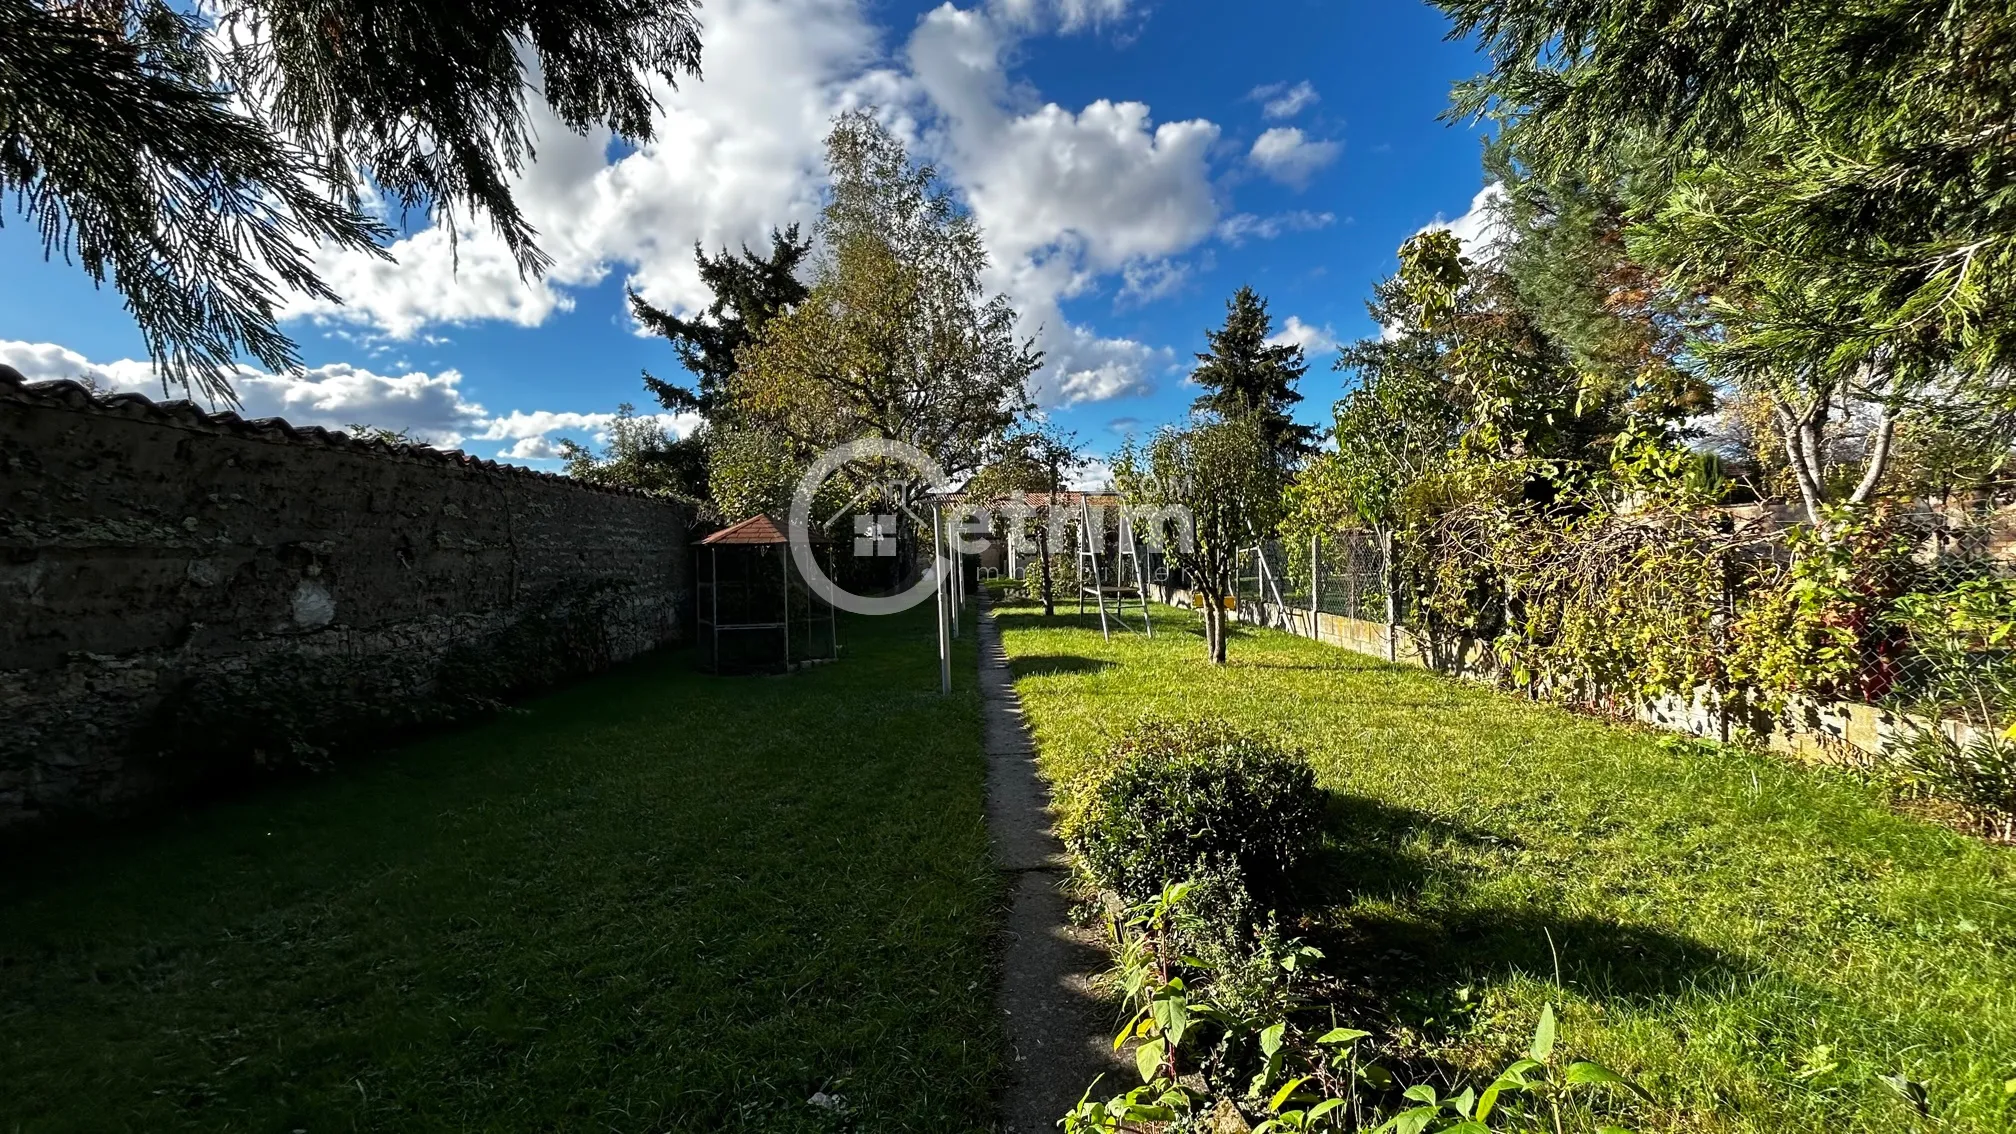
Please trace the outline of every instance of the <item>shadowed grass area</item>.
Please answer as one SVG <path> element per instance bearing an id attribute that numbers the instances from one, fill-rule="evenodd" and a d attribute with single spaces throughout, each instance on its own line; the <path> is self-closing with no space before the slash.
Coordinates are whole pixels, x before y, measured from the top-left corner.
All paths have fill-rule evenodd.
<path id="1" fill-rule="evenodd" d="M 1594 720 L 1274 631 L 1237 631 L 1226 669 L 1208 667 L 1195 616 L 1157 607 L 1157 638 L 1123 635 L 1102 642 L 1095 619 L 1003 611 L 1004 639 L 1047 772 L 1068 791 L 1099 776 L 1105 737 L 1148 710 L 1166 716 L 1219 714 L 1305 747 L 1330 798 L 1324 861 L 1304 879 L 1299 931 L 1319 942 L 1351 991 L 1341 1012 L 1375 1025 L 1419 1066 L 1473 1076 L 1523 1049 L 1543 1001 L 1563 1005 L 1563 1045 L 1640 1079 L 1658 1101 L 1618 1112 L 1643 1131 L 2011 1131 L 2016 1115 L 2016 853 L 1893 813 L 1880 793 L 1844 777 L 1790 766 L 1775 757 L 1688 743 Z M 1883 1076 L 1923 1083 L 1931 1115 L 1923 1117 Z"/>
<path id="2" fill-rule="evenodd" d="M 844 662 L 786 678 L 714 678 L 695 673 L 690 653 L 659 656 L 540 700 L 494 722 L 136 829 L 14 855 L 0 875 L 0 1130 L 208 1129 L 968 1130 L 986 1128 L 1000 1043 L 990 971 L 1001 888 L 988 856 L 982 809 L 983 764 L 971 634 L 963 638 L 954 697 L 940 698 L 929 612 L 843 624 Z M 819 1090 L 845 1097 L 845 1115 L 806 1103 Z"/>

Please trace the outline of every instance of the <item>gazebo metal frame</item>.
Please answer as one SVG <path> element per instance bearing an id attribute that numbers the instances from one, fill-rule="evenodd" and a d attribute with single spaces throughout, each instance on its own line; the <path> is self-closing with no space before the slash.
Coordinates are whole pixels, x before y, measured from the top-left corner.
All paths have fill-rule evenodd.
<path id="1" fill-rule="evenodd" d="M 784 526 L 770 516 L 758 515 L 704 538 L 697 548 L 694 577 L 699 641 L 703 668 L 715 673 L 777 673 L 838 659 L 837 610 L 807 584 L 795 565 Z M 825 549 L 827 575 L 832 577 L 831 541 L 814 535 L 815 551 Z M 724 643 L 732 646 L 724 656 Z"/>

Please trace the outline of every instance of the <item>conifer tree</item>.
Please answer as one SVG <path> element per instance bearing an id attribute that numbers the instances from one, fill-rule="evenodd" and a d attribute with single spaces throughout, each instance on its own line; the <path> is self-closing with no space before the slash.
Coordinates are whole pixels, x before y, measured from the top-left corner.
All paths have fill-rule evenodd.
<path id="1" fill-rule="evenodd" d="M 644 326 L 671 341 L 684 367 L 698 379 L 698 391 L 645 374 L 644 384 L 668 410 L 714 416 L 725 400 L 725 387 L 736 370 L 736 350 L 755 340 L 769 320 L 794 308 L 810 291 L 796 273 L 811 249 L 811 241 L 800 239 L 798 224 L 782 231 L 772 230 L 769 254 L 757 254 L 745 244 L 738 255 L 725 249 L 710 258 L 696 242 L 695 253 L 700 276 L 715 296 L 705 312 L 687 320 L 651 305 L 632 289 L 627 295 L 633 314 Z"/>
<path id="2" fill-rule="evenodd" d="M 1292 343 L 1270 343 L 1273 331 L 1266 303 L 1250 286 L 1242 286 L 1227 303 L 1227 318 L 1219 330 L 1207 332 L 1209 352 L 1196 355 L 1199 365 L 1192 371 L 1191 379 L 1206 391 L 1193 402 L 1193 410 L 1227 419 L 1255 415 L 1262 436 L 1286 468 L 1315 451 L 1316 429 L 1293 422 L 1288 409 L 1303 399 L 1295 388 L 1307 368 L 1301 347 Z"/>
<path id="3" fill-rule="evenodd" d="M 1630 178 L 1624 239 L 1632 259 L 1655 268 L 1675 294 L 1701 300 L 1707 314 L 1693 330 L 1689 350 L 1714 376 L 1768 402 L 1810 520 L 1824 532 L 1834 506 L 1867 504 L 1884 485 L 1897 428 L 1922 410 L 1966 404 L 1983 420 L 2016 396 L 2016 212 L 2010 209 L 2016 137 L 2007 124 L 2016 96 L 2016 21 L 2004 0 L 1779 0 L 1731 5 L 1708 0 L 1438 0 L 1460 37 L 1474 35 L 1493 60 L 1491 72 L 1459 91 L 1455 112 L 1496 116 L 1518 161 L 1550 180 L 1587 176 L 1602 185 Z M 1834 434 L 1874 412 L 1858 468 L 1836 467 Z"/>
<path id="4" fill-rule="evenodd" d="M 288 291 L 339 300 L 314 271 L 318 245 L 379 252 L 391 232 L 361 206 L 366 185 L 394 209 L 448 219 L 465 213 L 485 215 L 529 276 L 548 264 L 514 198 L 510 180 L 535 154 L 527 91 L 533 82 L 559 120 L 578 133 L 600 126 L 636 143 L 652 137 L 653 80 L 669 83 L 699 70 L 700 40 L 694 0 L 521 0 L 508 4 L 442 4 L 416 0 L 226 0 L 211 5 L 162 0 L 0 0 L 0 190 L 40 235 L 46 256 L 60 253 L 123 294 L 164 382 L 232 401 L 229 375 L 243 353 L 278 371 L 299 367 L 296 346 L 276 325 Z"/>

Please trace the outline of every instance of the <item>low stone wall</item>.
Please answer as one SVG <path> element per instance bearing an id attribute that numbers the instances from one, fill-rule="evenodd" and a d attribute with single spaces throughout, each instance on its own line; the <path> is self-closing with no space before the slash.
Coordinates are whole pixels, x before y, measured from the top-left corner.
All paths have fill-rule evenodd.
<path id="1" fill-rule="evenodd" d="M 1640 722 L 1666 730 L 1724 741 L 1746 736 L 1779 751 L 1820 762 L 1856 762 L 1880 757 L 1901 741 L 1932 725 L 1927 719 L 1863 703 L 1796 701 L 1779 714 L 1721 712 L 1705 694 L 1688 698 L 1672 694 L 1635 705 L 1630 715 Z M 1236 615 L 1241 622 L 1274 628 L 1387 661 L 1431 669 L 1472 680 L 1496 682 L 1498 676 L 1475 641 L 1436 648 L 1404 627 L 1266 603 L 1241 601 Z M 1190 607 L 1193 596 L 1185 589 L 1153 585 L 1153 597 L 1168 605 Z M 1965 742 L 1972 731 L 1960 722 L 1943 722 L 1943 729 Z"/>
<path id="2" fill-rule="evenodd" d="M 688 512 L 661 500 L 416 446 L 398 446 L 125 395 L 94 397 L 72 382 L 28 385 L 0 372 L 0 828 L 68 812 L 116 810 L 203 779 L 261 765 L 316 762 L 405 727 L 480 713 L 503 699 L 604 667 L 683 637 L 689 598 Z"/>

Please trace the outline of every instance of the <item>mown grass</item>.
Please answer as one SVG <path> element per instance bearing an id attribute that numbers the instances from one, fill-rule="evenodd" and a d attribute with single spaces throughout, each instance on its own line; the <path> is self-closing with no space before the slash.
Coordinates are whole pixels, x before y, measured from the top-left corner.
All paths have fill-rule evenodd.
<path id="1" fill-rule="evenodd" d="M 1617 1114 L 1648 1131 L 2011 1131 L 2016 1117 L 2016 852 L 1895 814 L 1877 789 L 1760 754 L 1673 741 L 1271 631 L 1237 631 L 1226 669 L 1208 667 L 1194 615 L 1157 607 L 1158 636 L 1100 638 L 1095 619 L 1003 610 L 1004 640 L 1047 773 L 1069 793 L 1101 774 L 1104 737 L 1141 715 L 1222 715 L 1304 746 L 1330 799 L 1323 864 L 1306 878 L 1299 931 L 1320 942 L 1348 991 L 1339 1011 L 1378 1026 L 1391 1045 L 1450 1082 L 1499 1066 L 1523 1046 L 1544 1001 L 1563 1006 L 1563 1046 L 1638 1078 L 1657 1100 Z M 1907 1081 L 1924 1084 L 1929 1114 L 1918 1113 Z"/>
<path id="2" fill-rule="evenodd" d="M 664 655 L 542 699 L 491 723 L 124 833 L 101 833 L 13 856 L 0 873 L 0 1130 L 959 1130 L 987 1128 L 1000 1043 L 990 972 L 1000 893 L 982 822 L 983 758 L 969 634 L 953 698 L 939 697 L 932 623 L 922 614 L 844 623 L 846 661 L 787 678 L 713 678 L 694 673 L 690 654 Z M 847 1114 L 807 1105 L 820 1090 L 845 1097 Z"/>

